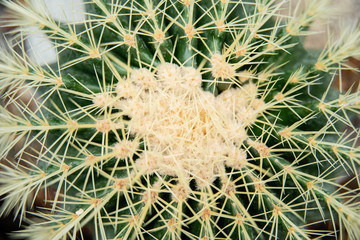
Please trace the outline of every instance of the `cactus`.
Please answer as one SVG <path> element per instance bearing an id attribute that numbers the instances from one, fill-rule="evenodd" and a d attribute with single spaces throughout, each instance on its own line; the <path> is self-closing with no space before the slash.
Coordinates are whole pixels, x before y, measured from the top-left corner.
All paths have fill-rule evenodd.
<path id="1" fill-rule="evenodd" d="M 12 212 L 27 226 L 14 236 L 32 239 L 86 239 L 84 229 L 89 228 L 93 239 L 324 239 L 328 237 L 360 239 L 359 187 L 350 188 L 348 183 L 359 181 L 360 152 L 357 146 L 358 129 L 351 120 L 358 115 L 360 98 L 355 86 L 349 91 L 334 88 L 335 76 L 342 69 L 352 68 L 345 63 L 350 56 L 360 56 L 360 30 L 356 25 L 344 28 L 339 39 L 330 38 L 323 52 L 307 51 L 302 44 L 304 36 L 310 34 L 309 27 L 314 20 L 322 17 L 329 11 L 328 0 L 306 1 L 306 9 L 287 16 L 279 13 L 286 1 L 262 0 L 237 1 L 227 0 L 94 0 L 85 2 L 85 20 L 75 23 L 55 21 L 44 9 L 37 9 L 28 1 L 20 2 L 4 1 L 13 18 L 5 24 L 17 27 L 14 33 L 20 41 L 8 42 L 23 51 L 1 50 L 0 67 L 0 90 L 2 104 L 0 108 L 0 157 L 1 161 L 0 192 L 4 201 L 0 213 L 6 215 Z M 28 57 L 22 44 L 29 34 L 28 27 L 36 25 L 50 39 L 57 54 L 57 63 L 40 65 Z M 46 205 L 37 207 L 34 203 L 41 195 Z M 342 185 L 340 180 L 347 177 L 346 183 Z"/>

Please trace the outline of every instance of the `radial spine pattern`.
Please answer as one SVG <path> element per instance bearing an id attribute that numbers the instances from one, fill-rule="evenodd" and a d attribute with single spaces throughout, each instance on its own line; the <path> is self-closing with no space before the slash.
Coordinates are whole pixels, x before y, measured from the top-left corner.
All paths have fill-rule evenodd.
<path id="1" fill-rule="evenodd" d="M 342 89 L 342 77 L 338 77 L 340 88 L 335 88 L 335 76 L 343 69 L 349 69 L 346 60 L 351 56 L 360 57 L 360 28 L 354 25 L 342 30 L 343 36 L 336 40 L 331 37 L 323 52 L 305 50 L 302 44 L 303 36 L 310 34 L 309 27 L 314 20 L 324 17 L 330 10 L 327 0 L 304 0 L 306 6 L 303 11 L 298 6 L 292 16 L 284 16 L 281 11 L 287 1 L 263 0 L 234 1 L 230 0 L 85 0 L 85 19 L 75 23 L 55 21 L 45 8 L 35 8 L 31 1 L 4 1 L 12 17 L 2 21 L 8 26 L 15 27 L 8 47 L 1 48 L 0 69 L 0 195 L 4 196 L 0 215 L 14 213 L 26 227 L 15 235 L 31 239 L 121 239 L 324 239 L 328 237 L 360 239 L 359 180 L 360 149 L 357 145 L 359 130 L 352 120 L 359 116 L 360 98 L 357 85 L 348 90 Z M 56 63 L 42 65 L 27 55 L 24 45 L 34 26 L 50 40 L 57 55 Z M 357 186 L 350 189 L 350 182 Z"/>

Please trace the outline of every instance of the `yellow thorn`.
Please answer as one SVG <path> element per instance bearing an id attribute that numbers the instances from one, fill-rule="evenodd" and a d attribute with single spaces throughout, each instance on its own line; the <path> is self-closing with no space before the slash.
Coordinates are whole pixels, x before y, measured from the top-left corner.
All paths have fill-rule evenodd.
<path id="1" fill-rule="evenodd" d="M 96 208 L 97 204 L 98 206 L 101 201 L 101 199 L 92 199 L 91 204 L 94 208 L 95 206 Z"/>
<path id="2" fill-rule="evenodd" d="M 317 62 L 315 65 L 315 69 L 321 71 L 327 72 L 328 70 L 325 64 L 321 62 Z"/>
<path id="3" fill-rule="evenodd" d="M 243 225 L 244 222 L 244 218 L 241 214 L 237 212 L 236 217 L 236 224 L 239 225 Z"/>
<path id="4" fill-rule="evenodd" d="M 110 23 L 111 22 L 112 23 L 116 21 L 117 17 L 117 15 L 116 14 L 112 14 L 108 16 L 107 15 L 106 22 L 106 23 Z"/>
<path id="5" fill-rule="evenodd" d="M 279 93 L 275 95 L 274 99 L 278 101 L 280 101 L 284 100 L 285 96 L 280 92 Z"/>
<path id="6" fill-rule="evenodd" d="M 57 77 L 59 78 L 55 78 L 56 85 L 59 87 L 63 85 L 64 85 L 64 83 L 61 77 Z"/>
<path id="7" fill-rule="evenodd" d="M 85 160 L 89 165 L 94 165 L 96 157 L 94 155 L 90 155 L 86 157 Z"/>
<path id="8" fill-rule="evenodd" d="M 115 180 L 115 182 L 113 186 L 113 188 L 119 190 L 119 191 L 125 189 L 125 188 L 127 185 L 129 181 L 127 178 L 123 178 L 125 179 L 119 179 Z"/>
<path id="9" fill-rule="evenodd" d="M 314 137 L 309 137 L 308 140 L 309 144 L 314 146 L 316 144 L 315 141 L 315 137 L 313 136 Z"/>
<path id="10" fill-rule="evenodd" d="M 65 172 L 67 172 L 70 168 L 70 166 L 66 164 L 62 164 L 61 167 L 61 169 Z"/>
<path id="11" fill-rule="evenodd" d="M 176 200 L 180 202 L 181 202 L 187 199 L 188 195 L 187 189 L 184 186 L 180 185 L 178 186 L 176 186 L 173 190 L 172 188 L 173 193 L 176 198 L 174 199 Z"/>
<path id="12" fill-rule="evenodd" d="M 225 26 L 223 21 L 222 20 L 218 20 L 220 21 L 216 22 L 216 25 L 219 32 L 223 32 L 225 30 Z"/>
<path id="13" fill-rule="evenodd" d="M 96 107 L 101 108 L 102 108 L 106 107 L 109 103 L 110 101 L 111 103 L 111 95 L 105 92 L 103 93 L 99 93 L 95 95 L 93 99 L 93 103 L 94 103 Z"/>
<path id="14" fill-rule="evenodd" d="M 240 82 L 244 82 L 249 80 L 253 78 L 254 77 L 253 73 L 252 73 L 249 71 L 246 70 L 239 73 L 239 78 Z"/>
<path id="15" fill-rule="evenodd" d="M 193 25 L 187 24 L 184 29 L 185 32 L 188 39 L 191 40 L 194 36 L 196 33 L 196 31 Z"/>
<path id="16" fill-rule="evenodd" d="M 292 166 L 288 165 L 284 166 L 284 172 L 287 173 L 292 173 L 294 170 Z"/>
<path id="17" fill-rule="evenodd" d="M 165 32 L 159 29 L 157 29 L 156 31 L 155 29 L 154 35 L 154 39 L 155 37 L 156 41 L 160 43 L 160 44 L 164 42 L 165 38 Z"/>
<path id="18" fill-rule="evenodd" d="M 211 59 L 211 68 L 213 77 L 218 78 L 225 79 L 229 79 L 234 77 L 235 75 L 235 70 L 232 65 L 225 61 L 224 57 L 222 55 L 218 54 L 214 54 Z"/>
<path id="19" fill-rule="evenodd" d="M 265 189 L 265 185 L 263 181 L 256 179 L 254 183 L 256 191 L 259 192 L 263 192 Z"/>
<path id="20" fill-rule="evenodd" d="M 247 52 L 247 50 L 245 46 L 239 46 L 241 47 L 237 47 L 235 51 L 235 53 L 236 57 L 240 57 L 245 55 Z"/>
<path id="21" fill-rule="evenodd" d="M 132 227 L 134 227 L 135 226 L 137 221 L 138 221 L 139 217 L 140 216 L 137 215 L 130 217 L 128 221 L 129 221 L 129 225 Z"/>
<path id="22" fill-rule="evenodd" d="M 291 136 L 291 129 L 287 127 L 283 129 L 284 130 L 279 131 L 280 136 L 285 137 L 283 138 L 289 139 Z"/>
<path id="23" fill-rule="evenodd" d="M 44 178 L 47 176 L 47 173 L 43 171 L 41 171 L 40 175 L 43 179 Z"/>
<path id="24" fill-rule="evenodd" d="M 190 6 L 191 2 L 191 0 L 182 0 L 183 4 L 186 6 Z"/>
<path id="25" fill-rule="evenodd" d="M 310 181 L 306 183 L 308 190 L 311 190 L 314 186 L 314 182 L 312 181 Z"/>
<path id="26" fill-rule="evenodd" d="M 265 157 L 267 157 L 271 155 L 270 153 L 270 149 L 265 145 L 267 144 L 261 143 L 257 143 L 254 147 L 260 155 L 260 156 Z"/>
<path id="27" fill-rule="evenodd" d="M 168 221 L 168 225 L 171 231 L 174 232 L 176 229 L 176 220 L 174 217 L 172 218 Z"/>
<path id="28" fill-rule="evenodd" d="M 273 209 L 273 214 L 277 216 L 281 213 L 281 207 L 277 206 L 276 204 Z"/>
<path id="29" fill-rule="evenodd" d="M 111 120 L 105 119 L 103 120 L 98 120 L 96 124 L 96 127 L 97 131 L 104 133 L 106 133 L 110 131 L 113 126 L 113 122 L 112 124 Z"/>
<path id="30" fill-rule="evenodd" d="M 131 34 L 125 34 L 123 38 L 124 38 L 124 43 L 131 47 L 135 47 L 135 36 Z"/>
<path id="31" fill-rule="evenodd" d="M 205 210 L 204 208 L 201 214 L 201 217 L 204 218 L 202 219 L 206 221 L 210 219 L 211 215 L 211 210 L 209 208 L 205 208 Z"/>
<path id="32" fill-rule="evenodd" d="M 338 147 L 336 146 L 332 146 L 331 148 L 334 153 L 336 154 L 338 151 Z"/>
<path id="33" fill-rule="evenodd" d="M 95 58 L 101 58 L 101 56 L 99 52 L 99 49 L 95 48 L 96 49 L 92 49 L 89 53 L 90 58 L 94 59 Z"/>

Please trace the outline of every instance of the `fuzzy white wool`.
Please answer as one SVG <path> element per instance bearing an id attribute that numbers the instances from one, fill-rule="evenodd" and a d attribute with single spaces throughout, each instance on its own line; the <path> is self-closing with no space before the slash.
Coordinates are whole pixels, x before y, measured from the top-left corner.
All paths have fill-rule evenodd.
<path id="1" fill-rule="evenodd" d="M 145 149 L 141 154 L 140 158 L 136 160 L 136 168 L 141 171 L 149 173 L 157 172 L 161 174 L 176 176 L 185 172 L 189 177 L 195 177 L 196 181 L 199 186 L 213 182 L 218 174 L 224 170 L 225 166 L 236 167 L 240 168 L 246 165 L 246 153 L 240 148 L 247 137 L 245 127 L 254 122 L 259 112 L 254 109 L 254 105 L 250 104 L 252 100 L 256 100 L 257 91 L 256 86 L 250 83 L 244 85 L 244 87 L 235 89 L 231 88 L 225 91 L 217 97 L 201 88 L 202 80 L 200 72 L 191 67 L 180 67 L 174 64 L 166 63 L 159 66 L 155 74 L 148 70 L 140 69 L 133 71 L 128 82 L 118 85 L 116 90 L 119 98 L 118 106 L 124 114 L 131 118 L 128 123 L 129 131 L 138 138 L 144 139 Z M 129 89 L 136 88 L 137 85 L 137 93 L 125 98 L 123 93 Z"/>

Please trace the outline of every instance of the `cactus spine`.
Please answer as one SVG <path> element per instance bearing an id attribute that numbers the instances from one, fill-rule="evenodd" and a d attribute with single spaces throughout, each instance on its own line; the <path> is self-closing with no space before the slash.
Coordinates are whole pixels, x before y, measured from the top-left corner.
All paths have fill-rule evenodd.
<path id="1" fill-rule="evenodd" d="M 233 1 L 229 0 L 135 0 L 93 0 L 86 2 L 86 19 L 80 23 L 57 22 L 44 10 L 35 10 L 30 3 L 4 2 L 15 18 L 7 24 L 19 27 L 14 32 L 23 39 L 27 37 L 26 26 L 37 25 L 52 42 L 57 52 L 57 64 L 42 66 L 28 58 L 26 54 L 3 50 L 0 62 L 1 121 L 0 132 L 1 181 L 0 194 L 5 194 L 1 215 L 13 211 L 30 226 L 16 234 L 32 239 L 82 239 L 85 226 L 91 228 L 94 239 L 305 239 L 332 237 L 356 239 L 360 237 L 360 217 L 357 188 L 352 190 L 338 182 L 342 176 L 353 176 L 351 180 L 358 182 L 359 149 L 356 145 L 358 131 L 351 121 L 359 112 L 359 93 L 350 91 L 344 92 L 331 88 L 336 72 L 346 67 L 345 60 L 350 56 L 360 56 L 359 28 L 349 28 L 344 36 L 328 45 L 319 55 L 303 49 L 301 40 L 312 21 L 326 14 L 328 1 L 306 1 L 308 7 L 293 17 L 280 15 L 279 11 L 286 1 L 279 3 L 272 0 Z M 31 216 L 25 214 L 38 195 L 49 192 L 54 196 L 44 198 L 48 206 L 33 212 Z M 316 229 L 319 223 L 333 226 L 328 230 Z M 342 132 L 346 126 L 355 132 L 355 137 Z"/>

